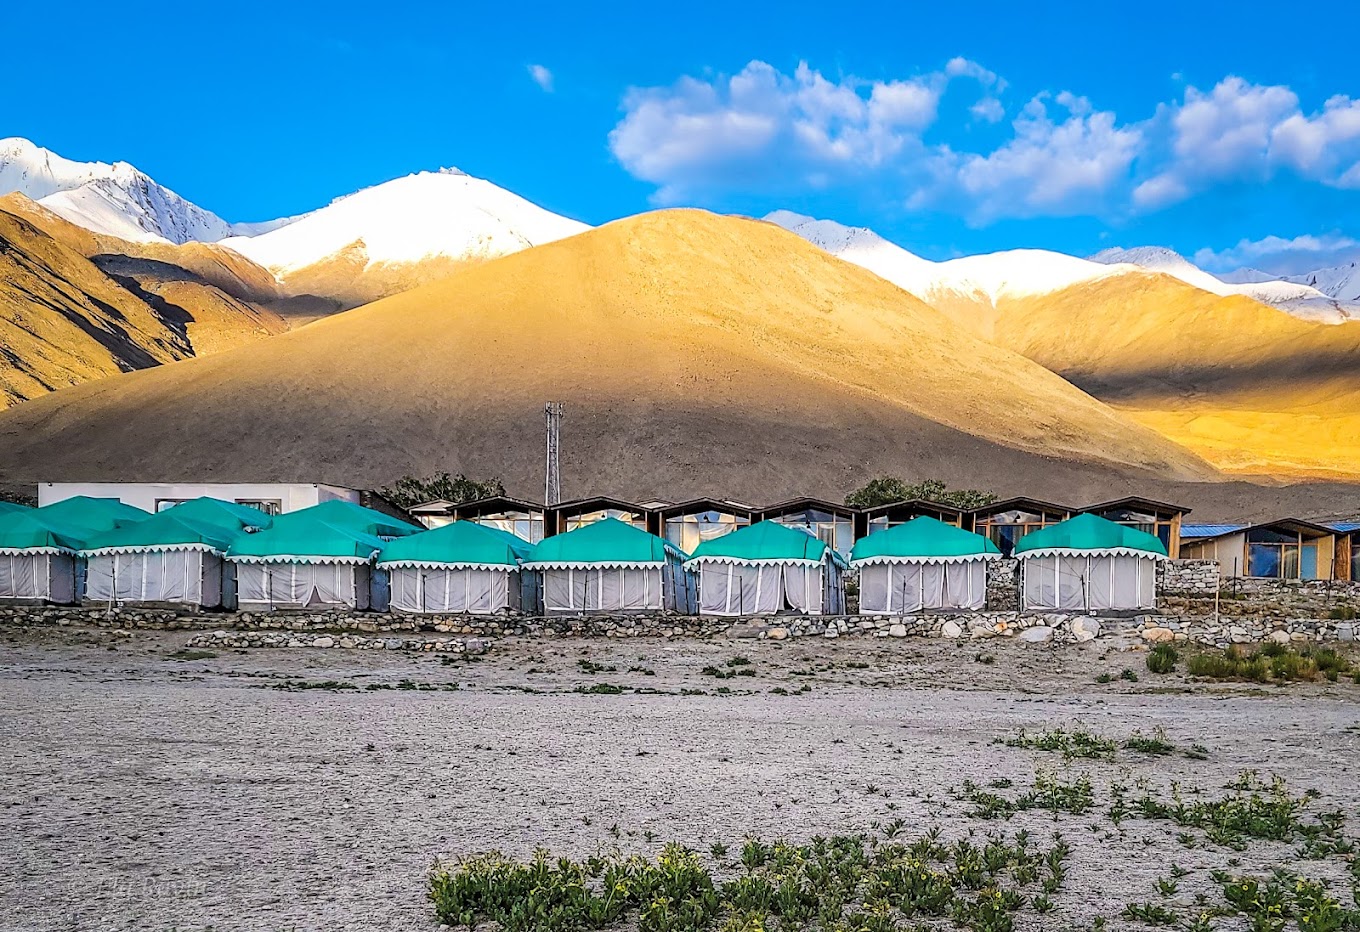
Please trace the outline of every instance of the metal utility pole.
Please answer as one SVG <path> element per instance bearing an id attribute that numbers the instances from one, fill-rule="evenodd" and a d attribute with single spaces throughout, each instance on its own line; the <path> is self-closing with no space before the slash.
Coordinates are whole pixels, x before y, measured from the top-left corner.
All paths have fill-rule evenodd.
<path id="1" fill-rule="evenodd" d="M 561 499 L 560 476 L 560 426 L 564 411 L 562 402 L 550 402 L 545 405 L 546 435 L 545 506 L 553 506 L 559 504 Z"/>

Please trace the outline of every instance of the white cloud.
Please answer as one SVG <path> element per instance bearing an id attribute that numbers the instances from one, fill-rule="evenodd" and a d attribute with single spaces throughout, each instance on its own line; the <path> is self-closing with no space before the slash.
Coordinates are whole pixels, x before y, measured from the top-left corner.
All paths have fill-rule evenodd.
<path id="1" fill-rule="evenodd" d="M 552 72 L 545 66 L 541 64 L 530 64 L 527 69 L 530 76 L 535 83 L 544 91 L 550 93 L 554 91 L 554 78 Z"/>
<path id="2" fill-rule="evenodd" d="M 965 59 L 954 59 L 942 71 L 905 79 L 867 81 L 848 76 L 834 81 L 802 62 L 791 76 L 762 61 L 752 61 L 736 75 L 706 80 L 685 76 L 669 87 L 634 88 L 623 99 L 624 116 L 608 137 L 612 153 L 632 175 L 660 186 L 654 199 L 667 204 L 715 190 L 828 185 L 886 169 L 896 160 L 907 159 L 924 150 L 921 135 L 936 122 L 941 95 L 951 80 L 968 79 L 991 87 L 1000 83 L 993 73 Z"/>
<path id="3" fill-rule="evenodd" d="M 940 139 L 944 130 L 1005 120 L 1004 79 L 975 61 L 955 57 L 937 71 L 901 79 L 829 78 L 803 62 L 790 75 L 762 61 L 752 61 L 737 74 L 706 79 L 683 77 L 670 86 L 631 89 L 622 101 L 623 116 L 608 138 L 614 155 L 633 176 L 657 185 L 656 202 L 673 203 L 736 191 L 745 194 L 799 192 L 834 186 L 860 186 L 877 194 L 887 192 L 912 208 L 950 211 L 979 224 L 1005 217 L 1089 215 L 1119 217 L 1166 208 L 1225 182 L 1263 182 L 1284 171 L 1333 187 L 1360 189 L 1360 100 L 1338 95 L 1310 115 L 1292 89 L 1228 76 L 1208 90 L 1186 86 L 1179 100 L 1157 104 L 1131 122 L 1071 91 L 1037 94 L 1011 123 L 1012 134 L 990 149 L 972 152 Z M 949 90 L 955 81 L 965 83 L 970 98 Z M 963 138 L 989 138 L 992 130 Z"/>
<path id="4" fill-rule="evenodd" d="M 1032 99 L 1014 122 L 1015 138 L 987 155 L 948 153 L 938 155 L 933 173 L 937 184 L 920 189 L 908 202 L 915 207 L 958 205 L 974 222 L 983 223 L 1002 217 L 1071 215 L 1090 212 L 1105 200 L 1108 193 L 1128 178 L 1130 167 L 1144 143 L 1140 129 L 1117 125 L 1114 112 L 1094 111 L 1087 99 L 1063 92 L 1053 102 L 1067 112 L 1065 118 L 1054 120 L 1044 94 Z"/>
<path id="5" fill-rule="evenodd" d="M 1309 115 L 1302 113 L 1297 95 L 1288 87 L 1253 85 L 1238 77 L 1227 77 L 1207 93 L 1188 87 L 1183 103 L 1162 107 L 1162 117 L 1168 122 L 1170 150 L 1159 170 L 1134 191 L 1134 204 L 1141 208 L 1154 209 L 1181 201 L 1214 184 L 1229 180 L 1264 180 L 1283 167 L 1303 176 L 1335 187 L 1360 187 L 1360 102 L 1340 95 L 1327 100 L 1322 111 Z"/>
<path id="6" fill-rule="evenodd" d="M 1302 173 L 1345 187 L 1358 186 L 1348 183 L 1347 176 L 1360 170 L 1360 102 L 1339 94 L 1329 99 L 1321 112 L 1307 118 L 1301 113 L 1294 113 L 1275 127 L 1272 134 L 1271 151 L 1275 159 L 1296 169 Z"/>
<path id="7" fill-rule="evenodd" d="M 1303 235 L 1288 239 L 1271 235 L 1258 240 L 1241 240 L 1235 246 L 1217 251 L 1207 248 L 1198 250 L 1193 257 L 1195 264 L 1214 271 L 1229 272 L 1244 268 L 1254 268 L 1276 275 L 1296 275 L 1322 268 L 1346 264 L 1360 259 L 1360 241 L 1337 232 L 1323 235 Z"/>
<path id="8" fill-rule="evenodd" d="M 970 113 L 976 118 L 985 122 L 992 123 L 999 122 L 1005 115 L 1005 108 L 997 98 L 988 96 L 980 100 L 970 108 Z"/>

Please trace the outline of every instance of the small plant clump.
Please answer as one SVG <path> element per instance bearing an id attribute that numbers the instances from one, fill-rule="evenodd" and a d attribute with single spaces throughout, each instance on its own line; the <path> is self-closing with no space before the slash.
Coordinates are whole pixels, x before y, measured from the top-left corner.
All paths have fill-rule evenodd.
<path id="1" fill-rule="evenodd" d="M 1232 645 L 1221 651 L 1209 651 L 1193 655 L 1187 659 L 1186 670 L 1191 676 L 1214 680 L 1277 683 L 1323 679 L 1335 682 L 1343 675 L 1355 677 L 1360 674 L 1345 657 L 1331 647 L 1306 647 L 1298 651 L 1285 644 L 1269 643 L 1252 652 L 1239 645 Z"/>
<path id="2" fill-rule="evenodd" d="M 1156 674 L 1166 674 L 1175 671 L 1179 658 L 1179 651 L 1170 643 L 1162 642 L 1154 645 L 1147 657 L 1146 664 L 1149 671 Z"/>
<path id="3" fill-rule="evenodd" d="M 961 798 L 973 803 L 974 809 L 969 813 L 970 817 L 986 819 L 1009 819 L 1017 812 L 1033 810 L 1046 810 L 1055 814 L 1063 812 L 1079 815 L 1089 811 L 1094 804 L 1094 791 L 1089 777 L 1083 775 L 1073 780 L 1065 781 L 1053 775 L 1041 772 L 1036 775 L 1034 788 L 1020 794 L 1013 799 L 984 790 L 968 779 L 961 786 Z"/>
<path id="4" fill-rule="evenodd" d="M 576 687 L 575 692 L 585 694 L 612 695 L 617 695 L 621 694 L 625 691 L 623 687 L 615 684 L 603 683 L 598 683 L 588 686 L 580 686 Z"/>
<path id="5" fill-rule="evenodd" d="M 1158 728 L 1151 736 L 1145 736 L 1137 732 L 1124 741 L 1123 745 L 1126 749 L 1150 755 L 1163 756 L 1173 754 L 1177 749 L 1175 745 L 1167 740 L 1164 733 Z"/>
<path id="6" fill-rule="evenodd" d="M 1021 730 L 1020 735 L 1003 741 L 1007 747 L 1025 748 L 1060 753 L 1066 759 L 1082 758 L 1091 759 L 1108 759 L 1113 757 L 1116 749 L 1115 742 L 1086 731 L 1078 730 L 1069 732 L 1062 729 L 1054 729 L 1032 735 Z"/>
<path id="7" fill-rule="evenodd" d="M 429 877 L 429 895 L 439 919 L 447 925 L 473 927 L 490 920 L 504 932 L 584 932 L 625 927 L 643 932 L 756 932 L 760 930 L 855 930 L 891 932 L 942 919 L 978 932 L 1013 932 L 1016 915 L 1029 904 L 1039 914 L 1051 911 L 1065 879 L 1065 861 L 1071 849 L 1058 837 L 1047 851 L 1032 844 L 1027 833 L 943 844 L 938 826 L 909 844 L 861 835 L 820 837 L 802 845 L 748 838 L 740 848 L 740 872 L 720 882 L 697 852 L 675 843 L 666 845 L 655 860 L 613 853 L 576 861 L 539 850 L 530 861 L 517 861 L 495 852 L 435 865 Z M 710 849 L 716 861 L 724 859 L 728 847 L 716 843 Z"/>
<path id="8" fill-rule="evenodd" d="M 1245 771 L 1227 787 L 1228 792 L 1219 798 L 1185 797 L 1179 787 L 1173 783 L 1169 802 L 1146 793 L 1131 804 L 1132 812 L 1146 819 L 1169 820 L 1182 827 L 1200 829 L 1208 841 L 1238 850 L 1245 850 L 1247 838 L 1280 841 L 1305 840 L 1314 845 L 1340 842 L 1344 817 L 1338 812 L 1321 813 L 1314 819 L 1304 818 L 1316 794 L 1310 791 L 1298 797 L 1292 796 L 1285 781 L 1277 777 L 1266 783 L 1251 771 Z M 1116 805 L 1120 811 L 1111 813 L 1112 817 L 1123 818 L 1125 804 L 1121 794 L 1117 794 Z"/>

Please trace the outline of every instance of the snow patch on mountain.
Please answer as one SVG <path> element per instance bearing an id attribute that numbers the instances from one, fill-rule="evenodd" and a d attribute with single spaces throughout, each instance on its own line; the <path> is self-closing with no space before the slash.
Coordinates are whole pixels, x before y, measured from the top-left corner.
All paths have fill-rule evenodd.
<path id="1" fill-rule="evenodd" d="M 918 256 L 865 228 L 848 227 L 833 221 L 815 219 L 780 209 L 763 218 L 785 228 L 842 259 L 863 267 L 926 301 L 952 293 L 994 302 L 1002 298 L 1018 298 L 1045 294 L 1128 270 L 1045 250 L 1021 249 L 935 262 Z"/>
<path id="2" fill-rule="evenodd" d="M 222 244 L 280 276 L 311 266 L 359 244 L 367 258 L 367 265 L 413 263 L 436 256 L 463 259 L 497 257 L 589 230 L 586 224 L 555 214 L 491 183 L 451 168 L 435 172 L 423 172 L 387 182 L 337 199 L 329 205 L 271 232 L 225 239 Z"/>
<path id="3" fill-rule="evenodd" d="M 1282 280 L 1308 286 L 1314 288 L 1336 300 L 1345 303 L 1360 303 L 1360 262 L 1353 262 L 1347 265 L 1317 270 L 1305 274 L 1286 277 Z"/>
<path id="4" fill-rule="evenodd" d="M 213 242 L 258 227 L 274 228 L 288 220 L 271 221 L 267 224 L 234 226 L 163 186 L 127 163 L 80 162 L 66 159 L 23 138 L 0 139 L 0 195 L 17 192 L 24 195 L 71 222 L 95 232 L 139 242 L 162 241 L 180 244 L 191 241 Z"/>
<path id="5" fill-rule="evenodd" d="M 1360 306 L 1337 299 L 1305 283 L 1275 279 L 1226 281 L 1199 268 L 1174 251 L 1164 247 L 1149 246 L 1129 249 L 1119 248 L 1106 249 L 1091 257 L 1092 261 L 1113 264 L 1129 264 L 1170 275 L 1200 289 L 1223 296 L 1238 295 L 1245 296 L 1304 319 L 1327 323 L 1340 323 L 1360 317 Z"/>

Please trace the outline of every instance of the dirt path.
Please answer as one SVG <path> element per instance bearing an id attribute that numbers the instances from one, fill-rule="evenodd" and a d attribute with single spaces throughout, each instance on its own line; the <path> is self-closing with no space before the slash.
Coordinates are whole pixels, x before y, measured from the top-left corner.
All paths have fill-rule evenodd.
<path id="1" fill-rule="evenodd" d="M 187 636 L 46 630 L 4 634 L 0 650 L 0 930 L 427 929 L 434 925 L 422 885 L 433 858 L 496 848 L 521 856 L 540 845 L 579 856 L 603 846 L 650 853 L 670 839 L 701 847 L 751 834 L 796 839 L 872 828 L 900 817 L 909 836 L 937 823 L 954 836 L 1028 828 L 1045 838 L 1059 827 L 1075 849 L 1068 889 L 1049 929 L 1116 915 L 1127 901 L 1154 898 L 1153 883 L 1174 862 L 1190 870 L 1183 890 L 1209 889 L 1208 871 L 1241 857 L 1244 869 L 1292 860 L 1289 846 L 1255 846 L 1246 855 L 1211 847 L 1183 848 L 1163 824 L 1128 821 L 1120 831 L 1104 820 L 1109 783 L 1146 779 L 1160 792 L 1173 780 L 1216 790 L 1246 768 L 1275 772 L 1351 815 L 1360 745 L 1360 685 L 1306 685 L 1281 689 L 1187 686 L 1181 677 L 1148 675 L 1140 656 L 1089 645 L 1059 651 L 918 641 L 810 643 L 662 641 L 502 643 L 481 661 L 449 663 L 400 653 L 310 650 L 237 652 L 203 659 L 171 659 Z M 967 818 L 968 804 L 950 795 L 966 780 L 1033 783 L 1037 767 L 1069 778 L 1088 773 L 1097 787 L 1097 807 L 1086 817 L 1021 814 L 1008 823 Z M 1075 761 L 994 741 L 1055 726 L 1080 727 L 1115 738 L 1160 729 L 1181 749 L 1203 744 L 1208 759 L 1119 754 L 1115 761 Z M 617 695 L 573 692 L 600 683 L 658 691 Z M 1139 680 L 1096 684 L 1096 675 L 1138 670 Z M 716 680 L 704 667 L 756 673 Z M 406 680 L 429 689 L 381 688 Z"/>

